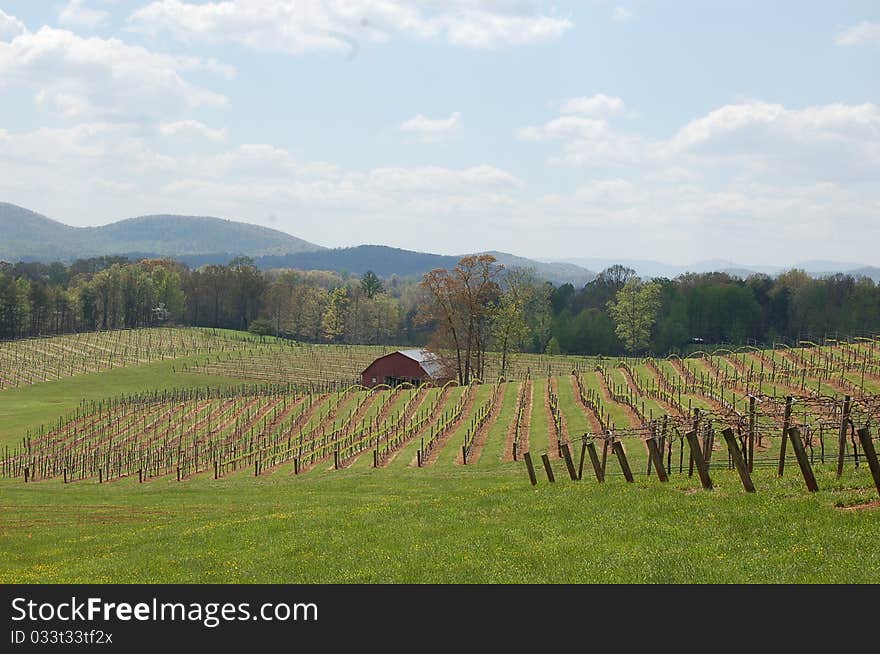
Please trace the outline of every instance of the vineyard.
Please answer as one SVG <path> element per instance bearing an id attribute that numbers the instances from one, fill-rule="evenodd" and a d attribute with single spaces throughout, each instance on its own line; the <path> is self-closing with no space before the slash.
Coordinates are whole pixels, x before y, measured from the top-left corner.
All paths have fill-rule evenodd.
<path id="1" fill-rule="evenodd" d="M 609 358 L 514 355 L 502 381 L 494 355 L 483 384 L 364 388 L 351 381 L 384 348 L 297 344 L 226 332 L 166 329 L 137 333 L 113 332 L 2 344 L 5 355 L 17 348 L 19 364 L 1 369 L 6 380 L 18 378 L 18 388 L 0 392 L 0 485 L 2 489 L 0 582 L 412 582 L 733 581 L 876 581 L 876 427 L 880 412 L 880 347 L 873 339 L 696 353 L 685 358 Z M 57 368 L 45 353 L 92 342 L 107 356 Z"/>
<path id="2" fill-rule="evenodd" d="M 359 468 L 457 466 L 477 465 L 488 460 L 526 465 L 531 483 L 536 483 L 539 457 L 549 480 L 555 481 L 554 467 L 575 480 L 583 478 L 585 469 L 601 481 L 615 474 L 631 482 L 636 474 L 656 475 L 663 482 L 675 474 L 699 478 L 704 488 L 710 488 L 713 469 L 738 470 L 746 491 L 755 489 L 750 475 L 758 468 L 773 468 L 779 475 L 796 462 L 810 490 L 816 490 L 812 466 L 831 465 L 838 471 L 868 467 L 877 480 L 874 425 L 880 417 L 880 347 L 872 340 L 767 350 L 751 348 L 664 359 L 583 359 L 520 356 L 514 367 L 521 379 L 482 384 L 367 389 L 342 383 L 377 354 L 377 348 L 286 346 L 271 357 L 250 344 L 165 331 L 165 356 L 192 351 L 200 344 L 220 349 L 210 367 L 266 380 L 284 376 L 287 381 L 220 389 L 195 389 L 145 393 L 80 404 L 76 411 L 28 434 L 3 453 L 0 475 L 29 482 L 58 479 L 66 483 L 89 481 L 105 483 L 125 478 L 146 482 L 160 477 L 183 481 L 199 476 L 218 479 L 231 475 L 307 474 L 314 470 L 336 471 Z M 136 363 L 155 334 L 146 332 L 139 343 L 116 348 L 113 361 Z"/>
<path id="3" fill-rule="evenodd" d="M 377 358 L 399 349 L 387 346 L 372 346 L 295 344 L 279 350 L 250 356 L 245 352 L 218 358 L 187 369 L 191 372 L 237 378 L 266 383 L 283 383 L 292 379 L 308 382 L 354 382 L 360 379 L 360 373 Z M 590 370 L 600 358 L 556 355 L 558 356 L 519 353 L 508 356 L 506 370 L 502 370 L 501 356 L 497 353 L 488 353 L 484 378 L 488 380 L 496 380 L 502 377 L 519 380 L 534 376 L 552 376 L 568 374 L 573 370 Z"/>
<path id="4" fill-rule="evenodd" d="M 0 390 L 30 385 L 82 375 L 162 361 L 205 355 L 217 358 L 226 358 L 236 355 L 251 355 L 267 350 L 269 346 L 247 336 L 209 330 L 182 328 L 152 328 L 135 330 L 119 330 L 0 342 Z"/>

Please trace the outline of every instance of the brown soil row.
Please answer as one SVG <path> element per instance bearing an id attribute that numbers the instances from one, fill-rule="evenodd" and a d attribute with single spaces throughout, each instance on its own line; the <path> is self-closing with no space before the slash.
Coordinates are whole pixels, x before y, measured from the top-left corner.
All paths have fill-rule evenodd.
<path id="1" fill-rule="evenodd" d="M 439 457 L 440 453 L 445 447 L 451 437 L 469 418 L 475 404 L 478 386 L 471 384 L 465 391 L 468 395 L 465 403 L 459 416 L 445 431 L 436 441 L 427 458 L 422 461 L 422 467 L 432 465 Z"/>
<path id="2" fill-rule="evenodd" d="M 629 423 L 626 427 L 634 427 L 638 426 L 642 423 L 639 418 L 630 406 L 616 401 L 612 397 L 605 381 L 604 376 L 598 372 L 596 374 L 601 398 L 604 403 L 617 405 L 621 407 Z"/>
<path id="3" fill-rule="evenodd" d="M 529 436 L 533 399 L 533 383 L 530 379 L 522 383 L 519 399 L 521 399 L 523 408 L 520 429 L 520 440 L 518 448 L 518 452 L 523 452 L 528 451 L 529 445 Z M 513 445 L 515 434 L 515 421 L 512 420 L 507 431 L 502 461 L 509 462 L 513 460 Z"/>
<path id="4" fill-rule="evenodd" d="M 387 420 L 391 413 L 396 400 L 392 399 L 382 408 L 378 415 L 377 423 L 380 425 Z M 424 401 L 427 395 L 426 389 L 420 389 L 411 408 L 410 409 L 410 415 L 416 412 Z M 341 469 L 346 469 L 350 467 L 363 456 L 368 455 L 372 450 L 367 449 L 355 455 L 341 465 Z"/>
<path id="5" fill-rule="evenodd" d="M 390 453 L 380 465 L 383 468 L 388 466 L 409 443 L 418 438 L 437 421 L 445 408 L 451 391 L 451 387 L 447 387 L 441 391 L 435 410 L 426 421 L 424 427 L 413 435 L 410 439 L 399 444 L 396 450 Z"/>
<path id="6" fill-rule="evenodd" d="M 475 435 L 469 457 L 469 463 L 477 463 L 481 457 L 482 451 L 488 438 L 488 434 L 500 415 L 505 395 L 508 390 L 509 384 L 501 384 L 497 399 L 491 408 L 490 413 L 487 419 Z M 460 453 L 456 458 L 456 463 L 462 465 L 463 461 Z"/>

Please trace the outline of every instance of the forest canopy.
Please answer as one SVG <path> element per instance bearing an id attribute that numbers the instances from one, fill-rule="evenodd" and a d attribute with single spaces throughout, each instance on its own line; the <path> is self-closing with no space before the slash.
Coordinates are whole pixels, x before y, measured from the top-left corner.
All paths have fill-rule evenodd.
<path id="1" fill-rule="evenodd" d="M 428 311 L 432 283 L 454 281 L 455 269 L 434 271 L 423 278 L 381 277 L 371 271 L 359 276 L 318 271 L 281 270 L 259 271 L 250 258 L 239 258 L 226 265 L 209 265 L 193 269 L 170 259 L 129 260 L 118 256 L 79 260 L 72 264 L 0 263 L 0 340 L 72 332 L 172 324 L 239 329 L 313 342 L 418 345 L 429 343 L 443 315 L 436 304 Z M 480 293 L 479 329 L 472 334 L 482 347 L 498 351 L 556 352 L 582 354 L 666 353 L 719 345 L 767 344 L 880 333 L 880 288 L 871 279 L 839 274 L 816 279 L 797 269 L 773 277 L 758 274 L 742 279 L 722 273 L 687 274 L 674 279 L 639 279 L 629 267 L 611 266 L 583 287 L 545 283 L 528 270 L 494 266 L 491 283 Z M 450 333 L 439 340 L 449 342 Z"/>

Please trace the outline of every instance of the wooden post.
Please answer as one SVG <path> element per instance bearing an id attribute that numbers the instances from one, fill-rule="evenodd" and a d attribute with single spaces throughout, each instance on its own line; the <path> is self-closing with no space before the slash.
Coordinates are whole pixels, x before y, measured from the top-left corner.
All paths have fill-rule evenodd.
<path id="1" fill-rule="evenodd" d="M 418 448 L 417 453 L 417 467 L 422 467 L 422 450 Z"/>
<path id="2" fill-rule="evenodd" d="M 607 455 L 609 447 L 609 434 L 607 431 L 603 440 L 601 463 L 603 474 L 604 477 L 604 472 L 607 468 Z"/>
<path id="3" fill-rule="evenodd" d="M 531 485 L 537 485 L 537 480 L 532 460 L 529 451 L 523 453 L 523 458 L 525 462 Z"/>
<path id="4" fill-rule="evenodd" d="M 612 448 L 618 459 L 625 478 L 628 483 L 633 483 L 634 479 L 623 447 L 619 440 L 612 443 Z"/>
<path id="5" fill-rule="evenodd" d="M 548 479 L 551 483 L 555 482 L 555 478 L 550 462 L 548 454 L 544 452 L 541 457 Z"/>
<path id="6" fill-rule="evenodd" d="M 783 435 L 780 447 L 780 450 L 777 476 L 782 477 L 784 473 L 786 450 L 786 444 L 787 440 L 786 436 L 791 425 L 791 418 L 793 398 L 787 395 L 784 415 L 783 428 Z"/>
<path id="7" fill-rule="evenodd" d="M 869 427 L 864 427 L 857 431 L 858 436 L 861 443 L 864 455 L 867 460 L 878 494 L 880 494 L 880 465 L 874 445 L 871 438 Z"/>
<path id="8" fill-rule="evenodd" d="M 562 454 L 571 480 L 577 481 L 579 477 L 573 463 L 568 443 L 562 443 L 561 448 Z"/>
<path id="9" fill-rule="evenodd" d="M 801 471 L 808 489 L 811 493 L 819 490 L 818 486 L 801 438 L 799 429 L 795 426 L 788 429 L 788 436 L 792 443 L 792 447 L 795 453 Z"/>
<path id="10" fill-rule="evenodd" d="M 582 444 L 582 446 L 578 468 L 578 479 L 581 480 L 582 478 L 583 470 L 585 459 L 587 455 L 587 445 L 585 440 Z"/>
<path id="11" fill-rule="evenodd" d="M 751 493 L 755 492 L 755 488 L 751 478 L 749 468 L 740 449 L 733 431 L 729 427 L 722 430 L 722 435 L 727 443 L 728 451 L 738 472 L 745 491 Z"/>
<path id="12" fill-rule="evenodd" d="M 338 449 L 334 449 L 334 469 L 338 470 L 339 468 L 339 453 Z"/>
<path id="13" fill-rule="evenodd" d="M 298 475 L 299 473 L 299 458 L 295 456 L 294 461 L 294 475 Z"/>
<path id="14" fill-rule="evenodd" d="M 845 396 L 840 425 L 839 432 L 837 467 L 836 475 L 839 477 L 843 474 L 844 461 L 846 446 L 846 430 L 847 424 L 850 418 L 851 408 L 851 396 Z"/>
<path id="15" fill-rule="evenodd" d="M 657 442 L 652 436 L 646 441 L 650 456 L 649 460 L 653 461 L 658 477 L 661 482 L 668 482 L 668 477 L 663 463 L 662 456 L 659 450 Z"/>
<path id="16" fill-rule="evenodd" d="M 693 430 L 697 435 L 699 434 L 700 420 L 700 409 L 696 407 L 693 410 Z M 693 474 L 695 462 L 692 450 L 689 457 L 688 475 L 690 478 Z M 690 405 L 690 399 L 689 401 L 689 407 Z"/>
<path id="17" fill-rule="evenodd" d="M 750 394 L 749 399 L 749 420 L 748 443 L 747 459 L 748 461 L 748 471 L 750 474 L 753 470 L 754 460 L 754 454 L 756 423 L 756 397 Z"/>
<path id="18" fill-rule="evenodd" d="M 597 480 L 600 483 L 604 482 L 604 467 L 601 463 L 594 443 L 591 440 L 586 446 Z"/>
<path id="19" fill-rule="evenodd" d="M 713 490 L 713 485 L 701 451 L 698 437 L 696 431 L 690 430 L 685 435 L 690 448 L 690 453 L 695 463 L 702 487 L 706 490 Z"/>
<path id="20" fill-rule="evenodd" d="M 467 450 L 466 446 L 463 445 L 461 449 L 462 451 L 462 461 L 463 465 L 467 465 Z"/>

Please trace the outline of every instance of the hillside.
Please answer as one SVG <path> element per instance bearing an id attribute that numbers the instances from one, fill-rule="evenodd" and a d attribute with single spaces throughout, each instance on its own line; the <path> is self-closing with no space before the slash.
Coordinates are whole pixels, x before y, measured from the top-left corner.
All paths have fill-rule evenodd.
<path id="1" fill-rule="evenodd" d="M 0 260 L 15 261 L 22 259 L 33 259 L 43 261 L 67 260 L 78 242 L 79 236 L 78 230 L 21 207 L 6 203 L 0 203 Z"/>
<path id="2" fill-rule="evenodd" d="M 412 251 L 380 245 L 361 245 L 355 247 L 331 249 L 278 256 L 264 256 L 256 259 L 257 266 L 264 269 L 279 268 L 316 269 L 361 274 L 370 270 L 383 277 L 395 274 L 401 276 L 420 276 L 434 268 L 453 268 L 463 255 L 444 255 Z M 594 273 L 577 265 L 565 263 L 545 263 L 505 253 L 488 251 L 508 268 L 532 268 L 538 277 L 556 284 L 571 283 L 579 288 L 596 277 Z M 193 267 L 207 263 L 226 263 L 222 261 L 208 261 L 202 257 L 183 257 L 184 261 Z"/>
<path id="3" fill-rule="evenodd" d="M 226 264 L 237 256 L 251 256 L 261 269 L 288 268 L 327 270 L 357 274 L 372 270 L 381 276 L 419 276 L 434 268 L 455 266 L 460 257 L 412 251 L 380 245 L 362 245 L 354 247 L 327 249 L 277 230 L 241 222 L 201 216 L 155 215 L 133 218 L 98 227 L 72 227 L 10 203 L 0 203 L 0 260 L 11 261 L 69 262 L 75 259 L 106 255 L 126 256 L 130 258 L 173 257 L 194 268 L 209 264 Z M 544 263 L 500 252 L 491 252 L 509 268 L 532 268 L 542 278 L 555 283 L 572 283 L 580 287 L 595 277 L 594 273 L 572 263 Z"/>
<path id="4" fill-rule="evenodd" d="M 213 252 L 229 252 L 254 256 L 291 253 L 323 249 L 318 246 L 280 231 L 250 224 L 209 217 L 166 215 L 147 216 L 125 220 L 103 226 L 82 228 L 72 227 L 12 204 L 0 203 L 0 232 L 5 236 L 0 242 L 0 260 L 69 261 L 78 258 L 134 252 L 152 253 L 164 256 L 192 255 Z"/>
<path id="5" fill-rule="evenodd" d="M 726 260 L 704 260 L 685 265 L 679 264 L 671 264 L 652 260 L 579 257 L 564 260 L 567 262 L 599 271 L 618 264 L 635 269 L 638 275 L 647 278 L 658 278 L 662 277 L 673 279 L 683 274 L 721 272 L 744 279 L 751 275 L 764 274 L 774 277 L 785 271 L 794 269 L 803 270 L 812 277 L 819 278 L 840 273 L 858 277 L 867 277 L 880 282 L 880 268 L 849 262 L 817 260 L 801 261 L 788 266 L 746 265 Z"/>

